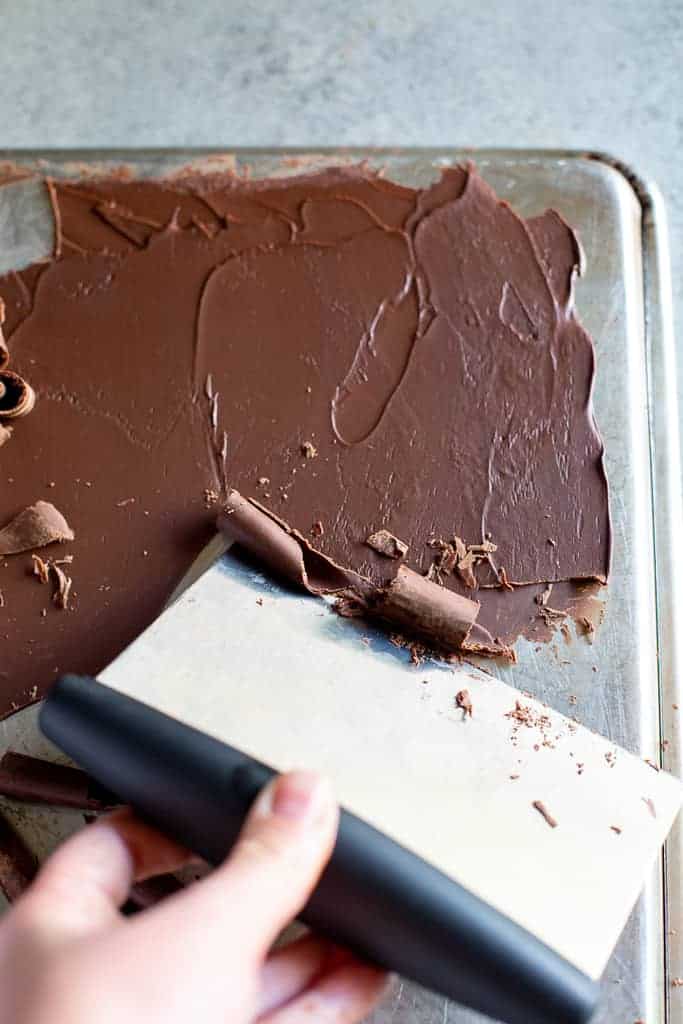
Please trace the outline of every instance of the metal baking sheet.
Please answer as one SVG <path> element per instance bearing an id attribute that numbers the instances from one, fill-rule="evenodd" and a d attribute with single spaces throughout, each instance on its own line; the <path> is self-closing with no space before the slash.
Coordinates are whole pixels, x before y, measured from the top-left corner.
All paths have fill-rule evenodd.
<path id="1" fill-rule="evenodd" d="M 578 231 L 586 254 L 586 275 L 577 283 L 576 302 L 580 317 L 595 340 L 598 368 L 594 397 L 595 413 L 605 442 L 614 529 L 614 557 L 610 586 L 602 596 L 606 616 L 593 645 L 575 637 L 568 646 L 561 638 L 548 645 L 518 644 L 519 664 L 496 670 L 502 679 L 537 696 L 632 751 L 660 764 L 664 738 L 666 767 L 680 775 L 680 720 L 672 706 L 680 702 L 680 632 L 673 627 L 681 614 L 681 584 L 672 569 L 681 555 L 680 480 L 667 252 L 663 212 L 656 193 L 606 157 L 572 153 L 449 150 L 344 152 L 203 151 L 0 153 L 0 158 L 59 176 L 78 176 L 124 166 L 137 176 L 173 173 L 190 162 L 199 169 L 232 166 L 258 177 L 367 158 L 390 177 L 411 185 L 423 185 L 434 179 L 442 165 L 473 158 L 486 180 L 524 216 L 555 206 Z M 664 866 L 657 865 L 606 972 L 599 1024 L 636 1021 L 681 1023 L 680 1008 L 669 1006 L 670 978 L 681 974 L 681 831 L 670 841 Z M 45 197 L 35 183 L 19 182 L 0 189 L 0 270 L 20 266 L 51 251 L 51 222 Z M 373 1024 L 472 1024 L 482 1018 L 401 981 L 372 1019 Z M 21 809 L 21 826 L 42 850 L 77 823 L 74 817 Z M 36 749 L 33 711 L 0 726 L 0 745 Z"/>

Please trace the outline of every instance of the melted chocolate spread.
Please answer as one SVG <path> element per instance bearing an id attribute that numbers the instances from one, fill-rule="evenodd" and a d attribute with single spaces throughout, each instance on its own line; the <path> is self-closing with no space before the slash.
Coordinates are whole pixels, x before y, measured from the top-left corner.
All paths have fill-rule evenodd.
<path id="1" fill-rule="evenodd" d="M 330 561 L 376 589 L 390 587 L 401 564 L 364 543 L 371 533 L 384 529 L 409 546 L 403 565 L 425 575 L 435 559 L 434 541 L 492 542 L 497 550 L 474 564 L 477 590 L 468 589 L 456 571 L 444 574 L 438 583 L 455 594 L 481 602 L 477 625 L 509 640 L 534 617 L 534 598 L 547 582 L 607 579 L 611 531 L 601 445 L 591 412 L 594 347 L 574 314 L 572 289 L 581 254 L 572 230 L 552 211 L 524 222 L 470 167 L 449 169 L 425 191 L 400 187 L 361 167 L 280 180 L 248 182 L 227 176 L 158 182 L 118 181 L 50 182 L 56 230 L 55 258 L 0 279 L 12 368 L 31 383 L 37 402 L 0 450 L 0 527 L 41 498 L 56 505 L 74 531 L 70 608 L 59 611 L 31 574 L 30 555 L 12 555 L 0 562 L 0 713 L 34 699 L 62 670 L 96 673 L 157 616 L 175 583 L 207 539 L 232 486 L 274 513 Z"/>

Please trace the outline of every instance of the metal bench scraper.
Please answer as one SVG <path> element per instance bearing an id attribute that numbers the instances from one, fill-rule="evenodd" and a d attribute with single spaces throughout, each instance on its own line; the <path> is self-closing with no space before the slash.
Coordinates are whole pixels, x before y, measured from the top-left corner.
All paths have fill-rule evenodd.
<path id="1" fill-rule="evenodd" d="M 682 801 L 680 783 L 507 685 L 476 670 L 429 660 L 415 669 L 375 626 L 339 618 L 325 601 L 280 586 L 228 550 L 225 537 L 214 538 L 165 612 L 94 681 L 64 676 L 47 697 L 41 715 L 42 731 L 84 768 L 161 829 L 216 864 L 226 855 L 254 796 L 273 771 L 305 766 L 330 776 L 344 810 L 333 858 L 301 919 L 382 965 L 509 1024 L 579 1024 L 590 1019 L 597 999 L 597 981 Z M 473 708 L 470 716 L 457 706 L 456 693 L 466 688 Z"/>

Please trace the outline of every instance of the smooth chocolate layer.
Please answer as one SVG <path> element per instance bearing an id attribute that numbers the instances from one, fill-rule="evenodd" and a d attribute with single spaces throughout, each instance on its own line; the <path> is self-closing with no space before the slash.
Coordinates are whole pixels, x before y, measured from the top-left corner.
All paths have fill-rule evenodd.
<path id="1" fill-rule="evenodd" d="M 496 545 L 473 569 L 478 589 L 467 589 L 457 572 L 439 576 L 445 590 L 481 602 L 478 625 L 505 639 L 534 611 L 539 582 L 607 579 L 611 533 L 601 444 L 590 409 L 595 352 L 574 314 L 571 283 L 580 266 L 580 251 L 570 228 L 552 211 L 525 223 L 469 168 L 452 168 L 429 190 L 407 190 L 360 167 L 267 182 L 247 182 L 226 176 L 161 183 L 118 180 L 50 185 L 57 231 L 54 260 L 0 279 L 12 369 L 29 379 L 38 399 L 31 414 L 14 422 L 11 441 L 0 448 L 0 523 L 48 496 L 75 532 L 69 610 L 53 608 L 31 574 L 30 555 L 11 555 L 0 564 L 0 711 L 33 700 L 59 671 L 97 672 L 157 615 L 177 580 L 210 534 L 215 515 L 233 487 L 262 506 L 315 571 L 350 574 L 378 591 L 390 587 L 401 564 L 424 576 L 445 544 Z M 404 560 L 388 558 L 365 541 L 383 529 L 409 546 Z"/>

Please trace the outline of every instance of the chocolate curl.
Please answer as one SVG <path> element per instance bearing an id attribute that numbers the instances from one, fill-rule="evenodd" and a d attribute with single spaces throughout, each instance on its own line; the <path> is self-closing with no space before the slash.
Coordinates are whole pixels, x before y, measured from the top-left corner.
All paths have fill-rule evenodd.
<path id="1" fill-rule="evenodd" d="M 29 384 L 17 374 L 4 368 L 0 373 L 0 417 L 4 419 L 18 418 L 26 415 L 32 411 L 36 398 L 35 393 Z"/>
<path id="2" fill-rule="evenodd" d="M 508 656 L 508 649 L 494 640 L 486 630 L 475 624 L 480 604 L 461 596 L 401 565 L 394 579 L 385 587 L 377 587 L 351 570 L 343 568 L 313 548 L 303 536 L 253 499 L 247 499 L 234 490 L 229 493 L 226 504 L 217 521 L 220 530 L 268 566 L 273 571 L 316 595 L 335 593 L 344 595 L 358 611 L 373 615 L 427 642 L 431 647 L 450 652 L 462 649 L 490 656 Z"/>
<path id="3" fill-rule="evenodd" d="M 0 555 L 10 555 L 43 547 L 56 542 L 65 542 L 74 540 L 75 535 L 63 516 L 51 503 L 39 501 L 23 510 L 0 531 Z"/>
<path id="4" fill-rule="evenodd" d="M 73 808 L 85 811 L 98 812 L 117 806 L 120 802 L 115 796 L 82 771 L 76 768 L 13 752 L 7 752 L 0 761 L 0 794 L 13 800 L 29 803 Z"/>
<path id="5" fill-rule="evenodd" d="M 0 889 L 10 903 L 17 900 L 33 880 L 38 870 L 38 861 L 8 818 L 0 810 Z"/>
<path id="6" fill-rule="evenodd" d="M 387 587 L 379 591 L 377 597 L 368 604 L 371 613 L 400 628 L 423 639 L 429 646 L 448 651 L 460 650 L 468 637 L 477 618 L 480 605 L 429 580 L 401 564 L 395 577 Z"/>
<path id="7" fill-rule="evenodd" d="M 344 569 L 312 548 L 300 534 L 253 499 L 247 499 L 234 490 L 229 493 L 223 510 L 217 518 L 218 529 L 268 566 L 273 571 L 316 595 L 327 593 L 338 593 L 354 586 L 361 579 L 354 572 Z"/>

